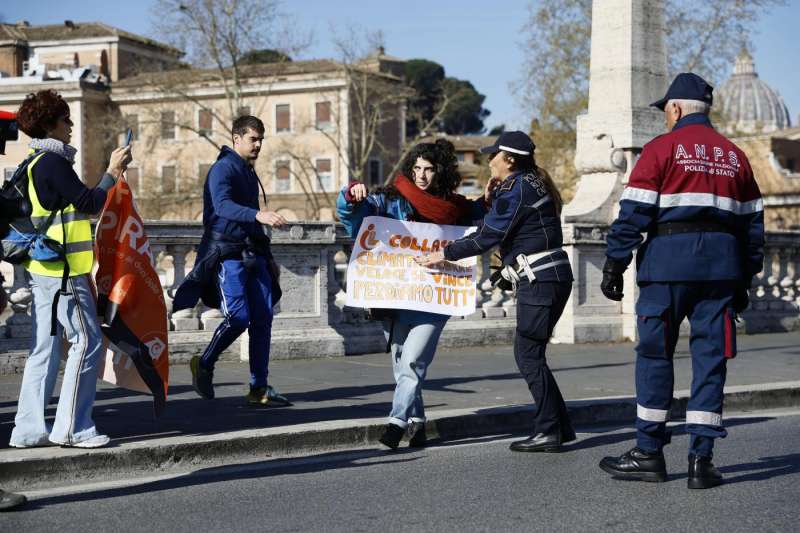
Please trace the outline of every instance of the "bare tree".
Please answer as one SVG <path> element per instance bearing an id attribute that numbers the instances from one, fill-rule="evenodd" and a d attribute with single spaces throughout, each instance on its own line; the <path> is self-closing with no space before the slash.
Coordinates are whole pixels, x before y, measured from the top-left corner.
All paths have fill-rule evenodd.
<path id="1" fill-rule="evenodd" d="M 243 107 L 243 89 L 248 67 L 242 64 L 242 59 L 248 52 L 258 49 L 270 49 L 279 52 L 278 58 L 292 57 L 308 47 L 312 41 L 311 34 L 300 31 L 292 18 L 281 10 L 281 3 L 277 0 L 157 0 L 152 9 L 154 34 L 186 52 L 186 58 L 192 67 L 206 69 L 218 86 L 224 90 L 226 105 L 225 113 L 206 105 L 203 99 L 196 97 L 191 89 L 196 79 L 194 73 L 188 71 L 185 76 L 173 76 L 163 89 L 183 99 L 188 100 L 212 114 L 217 124 L 230 134 L 230 124 Z M 178 127 L 194 131 L 198 130 L 190 123 L 177 123 Z M 209 142 L 218 147 L 209 136 Z M 263 93 L 270 93 L 268 88 Z"/>
<path id="2" fill-rule="evenodd" d="M 566 190 L 568 199 L 577 177 L 573 162 L 575 143 L 575 117 L 588 108 L 588 91 L 592 0 L 542 0 L 530 4 L 529 17 L 522 29 L 527 37 L 522 44 L 527 59 L 522 77 L 511 85 L 521 101 L 532 115 L 531 128 L 536 140 L 538 162 L 550 170 L 554 178 Z M 682 71 L 694 71 L 714 83 L 724 78 L 742 46 L 752 47 L 751 34 L 761 15 L 771 8 L 785 4 L 785 0 L 708 0 L 701 2 L 690 0 L 666 0 L 665 8 L 670 74 Z"/>
<path id="3" fill-rule="evenodd" d="M 154 94 L 138 117 L 138 125 L 142 127 L 183 130 L 195 133 L 217 151 L 231 137 L 232 121 L 245 112 L 258 116 L 263 114 L 267 101 L 280 77 L 292 64 L 291 59 L 311 44 L 311 33 L 300 31 L 294 19 L 285 13 L 279 0 L 156 0 L 151 12 L 154 37 L 184 51 L 186 62 L 172 69 L 149 72 L 144 70 L 135 78 L 141 90 Z M 197 186 L 186 191 L 160 192 L 148 198 L 150 216 L 158 216 L 176 206 L 201 200 Z M 159 134 L 145 137 L 147 144 L 139 142 L 138 152 L 152 153 L 160 143 Z M 253 51 L 270 51 L 257 57 L 272 59 L 271 64 L 253 64 Z M 182 147 L 176 147 L 175 160 L 181 159 Z M 120 89 L 125 90 L 125 83 L 120 83 Z M 182 181 L 191 176 L 180 175 Z"/>

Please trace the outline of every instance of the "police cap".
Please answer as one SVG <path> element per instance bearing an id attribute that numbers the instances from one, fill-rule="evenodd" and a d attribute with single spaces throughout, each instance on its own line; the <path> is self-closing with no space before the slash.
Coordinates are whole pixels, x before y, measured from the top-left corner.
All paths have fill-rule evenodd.
<path id="1" fill-rule="evenodd" d="M 511 131 L 500 134 L 493 145 L 481 148 L 479 152 L 486 153 L 496 153 L 500 151 L 504 151 L 515 154 L 522 155 L 529 155 L 533 153 L 535 146 L 531 138 L 525 133 L 521 131 Z"/>
<path id="2" fill-rule="evenodd" d="M 695 100 L 704 102 L 711 106 L 713 102 L 713 87 L 702 78 L 694 73 L 679 73 L 671 84 L 664 97 L 650 105 L 664 111 L 666 105 L 669 100 L 680 99 Z"/>

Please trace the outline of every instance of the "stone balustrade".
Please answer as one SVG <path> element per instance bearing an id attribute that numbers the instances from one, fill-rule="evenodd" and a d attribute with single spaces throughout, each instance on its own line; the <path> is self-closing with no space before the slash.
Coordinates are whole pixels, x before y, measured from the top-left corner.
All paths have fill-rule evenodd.
<path id="1" fill-rule="evenodd" d="M 281 270 L 282 299 L 276 309 L 271 356 L 277 358 L 338 356 L 385 350 L 385 340 L 379 323 L 367 319 L 364 310 L 345 307 L 345 275 L 352 242 L 341 225 L 329 222 L 302 222 L 272 231 L 272 249 Z M 604 299 L 598 290 L 605 247 L 605 227 L 582 224 L 565 224 L 565 248 L 570 256 L 576 276 L 575 288 L 554 336 L 555 342 L 609 341 L 631 339 L 636 335 L 633 308 L 635 289 L 633 268 L 628 271 L 626 298 L 620 303 Z M 148 222 L 146 228 L 164 290 L 169 313 L 171 359 L 182 361 L 204 349 L 222 318 L 220 312 L 200 304 L 194 309 L 171 313 L 173 293 L 193 264 L 202 229 L 200 223 Z M 770 232 L 767 236 L 764 271 L 753 281 L 750 309 L 743 314 L 744 329 L 749 332 L 794 330 L 800 326 L 800 278 L 798 271 L 800 256 L 800 232 Z M 489 282 L 490 258 L 488 254 L 480 258 L 476 314 L 449 321 L 441 340 L 443 346 L 463 346 L 512 342 L 515 323 L 515 300 L 512 293 L 493 289 Z M 27 351 L 31 332 L 31 293 L 24 269 L 3 264 L 10 301 L 9 309 L 0 317 L 0 354 L 18 353 L 21 357 Z M 247 341 L 246 335 L 226 351 L 225 358 L 240 358 Z"/>
<path id="2" fill-rule="evenodd" d="M 338 356 L 385 350 L 385 340 L 380 323 L 368 320 L 364 310 L 345 307 L 345 276 L 352 242 L 341 225 L 330 222 L 303 222 L 272 230 L 272 251 L 280 266 L 283 297 L 277 306 L 272 335 L 271 357 L 277 358 Z M 173 293 L 193 265 L 202 230 L 201 223 L 146 222 L 146 230 L 162 284 L 169 317 L 171 360 L 183 362 L 206 347 L 222 317 L 219 311 L 199 304 L 196 308 L 173 313 L 171 308 Z M 473 345 L 512 342 L 514 326 L 514 303 L 512 294 L 492 289 L 488 279 L 490 257 L 486 256 L 479 263 L 480 276 L 477 312 L 470 316 L 451 320 L 441 340 L 443 346 Z M 4 264 L 11 301 L 10 309 L 0 319 L 0 352 L 27 352 L 31 328 L 31 295 L 24 269 Z M 247 337 L 245 333 L 222 357 L 229 358 L 246 357 Z"/>

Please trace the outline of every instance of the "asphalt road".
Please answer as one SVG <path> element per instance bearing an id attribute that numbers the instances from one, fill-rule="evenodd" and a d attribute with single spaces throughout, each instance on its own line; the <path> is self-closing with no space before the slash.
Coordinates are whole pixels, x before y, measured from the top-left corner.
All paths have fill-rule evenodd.
<path id="1" fill-rule="evenodd" d="M 508 451 L 508 436 L 434 445 L 424 450 L 389 453 L 369 448 L 304 458 L 267 460 L 249 464 L 200 470 L 170 477 L 104 481 L 85 486 L 59 487 L 28 493 L 31 500 L 26 510 L 0 515 L 0 532 L 58 531 L 62 532 L 191 531 L 609 531 L 796 531 L 800 513 L 800 453 L 798 449 L 800 409 L 792 411 L 752 413 L 727 417 L 730 438 L 718 442 L 715 461 L 728 480 L 725 486 L 701 492 L 686 489 L 686 436 L 677 425 L 672 445 L 666 450 L 670 479 L 663 484 L 614 481 L 596 466 L 601 456 L 621 454 L 632 445 L 630 428 L 607 428 L 584 432 L 568 452 L 556 455 L 521 454 Z"/>

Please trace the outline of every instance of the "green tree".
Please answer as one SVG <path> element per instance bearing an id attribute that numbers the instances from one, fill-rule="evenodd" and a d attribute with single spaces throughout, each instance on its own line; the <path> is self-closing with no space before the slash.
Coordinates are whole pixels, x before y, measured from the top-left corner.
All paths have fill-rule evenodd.
<path id="1" fill-rule="evenodd" d="M 489 116 L 490 111 L 482 106 L 486 97 L 475 89 L 471 82 L 450 77 L 444 79 L 443 88 L 449 99 L 449 104 L 442 117 L 442 129 L 449 134 L 468 134 L 481 133 L 485 130 L 483 120 Z"/>
<path id="2" fill-rule="evenodd" d="M 240 58 L 239 63 L 244 65 L 251 64 L 280 63 L 285 63 L 293 61 L 287 54 L 279 50 L 269 49 L 256 49 L 247 52 Z"/>
<path id="3" fill-rule="evenodd" d="M 519 98 L 532 115 L 531 130 L 537 145 L 537 163 L 548 169 L 570 199 L 577 175 L 573 163 L 575 144 L 576 116 L 587 110 L 591 27 L 591 0 L 539 0 L 529 6 L 529 17 L 522 29 L 527 36 L 523 44 L 526 59 L 522 77 L 512 85 Z M 667 34 L 668 66 L 671 75 L 684 71 L 694 71 L 714 84 L 726 78 L 737 54 L 743 45 L 752 48 L 750 35 L 760 16 L 769 8 L 785 4 L 785 0 L 706 0 L 702 2 L 691 0 L 665 0 L 665 11 Z"/>
<path id="4" fill-rule="evenodd" d="M 505 124 L 501 124 L 494 127 L 489 131 L 488 135 L 492 136 L 496 136 L 501 134 L 506 131 L 506 126 Z"/>
<path id="5" fill-rule="evenodd" d="M 413 95 L 409 98 L 406 125 L 406 136 L 413 138 L 419 134 L 422 127 L 433 119 L 442 105 L 443 95 L 443 82 L 445 78 L 445 71 L 443 66 L 435 62 L 424 59 L 411 59 L 405 63 L 405 74 L 406 84 L 414 90 Z"/>
<path id="6" fill-rule="evenodd" d="M 444 66 L 426 59 L 412 59 L 407 62 L 405 70 L 406 83 L 414 92 L 408 103 L 408 110 L 406 124 L 407 138 L 414 138 L 420 134 L 427 125 L 450 134 L 464 134 L 479 133 L 484 130 L 483 121 L 491 112 L 483 107 L 485 96 L 479 93 L 469 81 L 446 76 Z"/>

